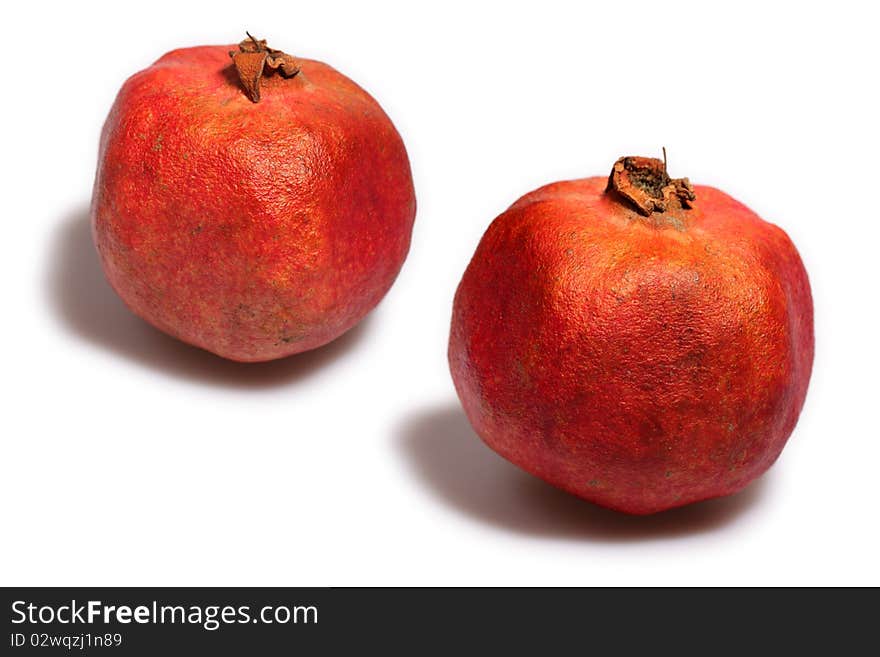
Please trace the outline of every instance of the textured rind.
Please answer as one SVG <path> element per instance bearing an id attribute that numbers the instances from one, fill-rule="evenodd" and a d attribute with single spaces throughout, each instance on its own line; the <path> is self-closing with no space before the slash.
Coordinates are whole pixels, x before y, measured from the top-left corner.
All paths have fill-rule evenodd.
<path id="1" fill-rule="evenodd" d="M 384 296 L 398 274 L 408 250 L 416 209 L 409 163 L 403 143 L 388 117 L 365 91 L 326 64 L 300 58 L 302 73 L 287 80 L 277 74 L 262 80 L 262 101 L 253 104 L 241 90 L 228 54 L 235 46 L 206 46 L 172 51 L 124 83 L 103 129 L 92 206 L 93 234 L 108 280 L 130 308 L 153 325 L 185 341 L 237 361 L 265 361 L 322 346 L 351 328 Z"/>
<path id="2" fill-rule="evenodd" d="M 713 187 L 697 186 L 695 209 L 647 219 L 605 193 L 605 177 L 550 184 L 523 197 L 490 225 L 466 271 L 455 296 L 449 347 L 450 369 L 465 412 L 480 437 L 494 450 L 525 470 L 569 492 L 606 507 L 633 514 L 647 514 L 738 491 L 769 468 L 778 457 L 794 427 L 805 398 L 814 352 L 812 300 L 807 275 L 797 251 L 785 233 Z"/>

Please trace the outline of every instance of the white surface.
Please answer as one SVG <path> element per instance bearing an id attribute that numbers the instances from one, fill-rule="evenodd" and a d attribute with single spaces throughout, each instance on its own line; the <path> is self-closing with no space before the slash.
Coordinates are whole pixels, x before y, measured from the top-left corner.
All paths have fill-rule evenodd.
<path id="1" fill-rule="evenodd" d="M 0 583 L 25 585 L 662 584 L 880 584 L 877 501 L 880 442 L 878 427 L 878 128 L 876 21 L 867 2 L 785 8 L 765 2 L 722 10 L 709 3 L 434 3 L 237 3 L 200 3 L 16 3 L 6 8 L 3 114 L 3 422 L 0 465 Z M 815 296 L 817 348 L 813 378 L 802 418 L 780 460 L 768 475 L 739 496 L 652 518 L 627 518 L 596 509 L 529 478 L 482 446 L 460 413 L 444 358 L 453 289 L 488 223 L 521 194 L 552 180 L 604 174 L 619 154 L 657 155 L 665 144 L 672 174 L 722 188 L 789 232 L 806 262 Z M 267 365 L 234 365 L 172 341 L 129 314 L 105 284 L 90 243 L 87 214 L 99 129 L 123 79 L 174 47 L 238 41 L 245 29 L 290 52 L 327 61 L 366 87 L 390 113 L 409 148 L 420 206 L 410 256 L 394 289 L 362 327 L 325 350 Z"/>

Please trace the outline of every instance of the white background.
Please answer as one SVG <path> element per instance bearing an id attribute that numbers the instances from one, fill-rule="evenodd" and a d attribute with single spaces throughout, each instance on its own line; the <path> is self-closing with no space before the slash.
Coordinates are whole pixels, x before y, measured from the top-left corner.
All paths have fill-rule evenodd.
<path id="1" fill-rule="evenodd" d="M 707 2 L 496 3 L 214 2 L 17 3 L 4 8 L 4 69 L 2 88 L 2 455 L 0 467 L 0 582 L 7 585 L 716 584 L 880 584 L 877 263 L 880 246 L 880 157 L 876 21 L 869 3 L 735 3 L 725 10 Z M 548 181 L 605 174 L 620 154 L 656 155 L 666 145 L 671 174 L 720 187 L 788 231 L 804 258 L 815 296 L 817 351 L 812 381 L 802 418 L 779 462 L 765 477 L 738 496 L 645 519 L 602 511 L 528 477 L 481 445 L 459 410 L 444 357 L 454 289 L 486 225 L 520 195 Z M 363 325 L 325 349 L 267 365 L 237 365 L 175 342 L 129 314 L 104 281 L 88 235 L 87 212 L 101 124 L 123 79 L 176 46 L 238 42 L 246 29 L 284 50 L 330 63 L 371 91 L 395 121 L 410 151 L 419 205 L 411 254 L 393 290 Z"/>

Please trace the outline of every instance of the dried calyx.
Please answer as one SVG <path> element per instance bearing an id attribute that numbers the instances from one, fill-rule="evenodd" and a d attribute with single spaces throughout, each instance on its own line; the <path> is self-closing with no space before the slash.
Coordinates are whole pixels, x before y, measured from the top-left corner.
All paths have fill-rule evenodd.
<path id="1" fill-rule="evenodd" d="M 239 43 L 239 51 L 230 51 L 229 54 L 238 73 L 240 80 L 245 92 L 252 102 L 257 103 L 260 99 L 260 83 L 262 76 L 277 70 L 283 77 L 288 78 L 296 76 L 300 71 L 300 67 L 295 58 L 279 50 L 268 48 L 265 40 L 258 40 L 248 33 L 248 39 Z"/>
<path id="2" fill-rule="evenodd" d="M 648 217 L 653 213 L 662 213 L 675 209 L 690 209 L 696 197 L 692 186 L 687 178 L 673 179 L 668 176 L 664 150 L 664 160 L 636 156 L 622 157 L 615 162 L 610 175 L 606 191 L 616 192 L 634 206 L 639 213 Z"/>

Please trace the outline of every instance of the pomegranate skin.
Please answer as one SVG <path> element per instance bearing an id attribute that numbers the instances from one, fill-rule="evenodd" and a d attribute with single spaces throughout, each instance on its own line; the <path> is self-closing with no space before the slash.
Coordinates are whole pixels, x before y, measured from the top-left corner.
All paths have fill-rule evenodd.
<path id="1" fill-rule="evenodd" d="M 238 46 L 203 46 L 172 51 L 124 82 L 103 128 L 91 209 L 93 235 L 107 279 L 132 311 L 156 327 L 184 341 L 236 361 L 267 361 L 322 346 L 350 329 L 381 300 L 394 281 L 407 255 L 415 213 L 415 199 L 408 157 L 401 138 L 380 106 L 360 87 L 324 63 L 297 58 L 302 72 L 289 79 L 277 74 L 262 77 L 260 103 L 251 102 L 242 89 L 228 54 Z"/>
<path id="2" fill-rule="evenodd" d="M 795 425 L 805 399 L 814 353 L 813 310 L 808 278 L 797 251 L 785 233 L 718 189 L 696 185 L 694 207 L 644 216 L 607 189 L 608 179 L 598 177 L 550 184 L 524 196 L 491 223 L 466 271 L 455 295 L 448 356 L 455 387 L 471 424 L 487 445 L 519 467 L 564 490 L 605 507 L 632 514 L 648 514 L 736 492 L 767 470 L 779 455 Z"/>

